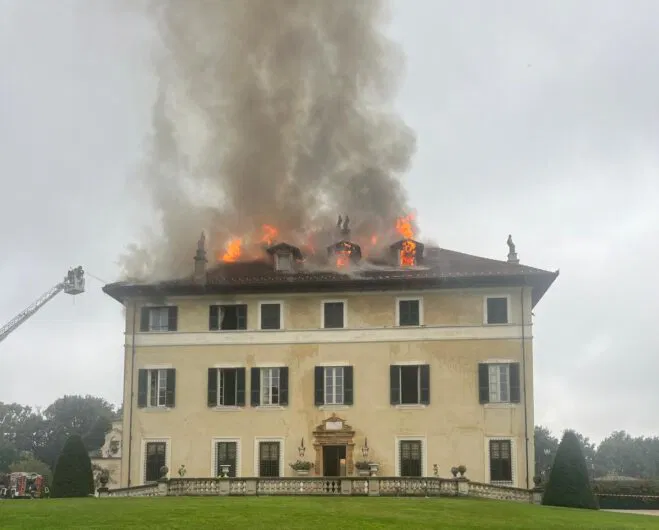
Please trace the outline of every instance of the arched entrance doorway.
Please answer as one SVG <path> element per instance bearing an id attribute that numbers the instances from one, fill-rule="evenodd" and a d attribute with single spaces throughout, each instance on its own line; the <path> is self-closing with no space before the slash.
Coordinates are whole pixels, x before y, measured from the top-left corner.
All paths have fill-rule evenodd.
<path id="1" fill-rule="evenodd" d="M 314 429 L 314 447 L 316 455 L 315 462 L 316 473 L 321 476 L 341 476 L 352 475 L 354 470 L 354 438 L 355 430 L 342 419 L 333 414 Z"/>

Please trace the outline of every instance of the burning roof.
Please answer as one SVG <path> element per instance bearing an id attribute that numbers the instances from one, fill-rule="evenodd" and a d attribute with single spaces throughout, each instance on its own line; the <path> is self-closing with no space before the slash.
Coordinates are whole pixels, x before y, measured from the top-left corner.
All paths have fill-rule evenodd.
<path id="1" fill-rule="evenodd" d="M 341 239 L 326 247 L 326 253 L 317 253 L 312 245 L 305 249 L 284 241 L 276 242 L 277 230 L 272 226 L 259 240 L 261 247 L 259 255 L 241 256 L 243 248 L 239 243 L 230 243 L 224 253 L 216 256 L 217 262 L 206 267 L 206 255 L 200 253 L 204 244 L 203 234 L 199 242 L 193 275 L 179 279 L 146 284 L 142 283 L 121 282 L 105 286 L 104 291 L 120 301 L 132 296 L 151 296 L 157 294 L 186 294 L 254 292 L 308 292 L 364 290 L 411 289 L 516 285 L 527 285 L 533 287 L 533 304 L 537 303 L 559 274 L 519 264 L 516 253 L 509 254 L 508 261 L 494 260 L 435 247 L 428 247 L 414 239 L 409 217 L 402 217 L 396 224 L 396 232 L 403 237 L 386 246 L 378 247 L 379 236 L 375 235 L 367 240 L 365 249 L 357 242 L 351 241 L 348 220 L 339 220 L 336 237 Z"/>

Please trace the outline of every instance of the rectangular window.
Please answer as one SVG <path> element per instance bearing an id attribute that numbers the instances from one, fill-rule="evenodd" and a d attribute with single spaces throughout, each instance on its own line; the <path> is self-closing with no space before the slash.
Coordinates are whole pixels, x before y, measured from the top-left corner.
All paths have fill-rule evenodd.
<path id="1" fill-rule="evenodd" d="M 420 326 L 420 300 L 399 300 L 399 326 Z"/>
<path id="2" fill-rule="evenodd" d="M 512 482 L 512 445 L 510 440 L 490 440 L 489 445 L 490 463 L 490 482 Z"/>
<path id="3" fill-rule="evenodd" d="M 487 321 L 488 324 L 507 324 L 509 320 L 508 317 L 508 297 L 488 297 L 486 301 Z"/>
<path id="4" fill-rule="evenodd" d="M 400 465 L 400 477 L 422 477 L 422 442 L 419 440 L 406 440 L 404 441 L 400 441 L 399 451 Z"/>
<path id="5" fill-rule="evenodd" d="M 161 468 L 166 465 L 166 442 L 147 442 L 145 448 L 146 452 L 145 459 L 145 483 L 158 481 L 161 477 Z"/>
<path id="6" fill-rule="evenodd" d="M 397 405 L 404 404 L 429 404 L 429 365 L 392 365 L 390 368 L 390 382 L 391 404 Z"/>
<path id="7" fill-rule="evenodd" d="M 167 369 L 159 369 L 157 370 L 148 370 L 149 384 L 148 382 L 149 393 L 148 402 L 150 407 L 164 407 L 166 404 L 167 378 Z"/>
<path id="8" fill-rule="evenodd" d="M 227 407 L 238 406 L 240 407 L 245 405 L 245 368 L 208 368 L 208 407 Z"/>
<path id="9" fill-rule="evenodd" d="M 509 364 L 491 364 L 488 366 L 489 372 L 488 376 L 489 380 L 489 403 L 505 403 L 510 401 L 510 379 Z"/>
<path id="10" fill-rule="evenodd" d="M 261 371 L 261 397 L 260 401 L 261 405 L 280 405 L 280 368 L 263 368 Z"/>
<path id="11" fill-rule="evenodd" d="M 212 305 L 209 309 L 209 330 L 247 330 L 247 304 L 228 304 L 226 305 Z"/>
<path id="12" fill-rule="evenodd" d="M 216 442 L 216 476 L 222 476 L 222 465 L 229 465 L 228 477 L 237 477 L 237 442 L 228 441 L 226 442 Z"/>
<path id="13" fill-rule="evenodd" d="M 324 403 L 330 405 L 340 405 L 344 403 L 344 367 L 327 367 L 324 369 L 325 381 Z"/>
<path id="14" fill-rule="evenodd" d="M 479 399 L 480 403 L 518 403 L 521 401 L 520 397 L 520 376 L 519 363 L 480 363 L 478 373 Z"/>
<path id="15" fill-rule="evenodd" d="M 177 331 L 177 322 L 178 308 L 175 306 L 170 306 L 156 307 L 146 306 L 141 308 L 140 323 L 140 332 L 150 332 Z"/>
<path id="16" fill-rule="evenodd" d="M 237 376 L 238 370 L 226 368 L 227 369 L 218 369 L 217 378 L 218 376 L 218 406 L 237 406 L 237 393 L 238 389 L 237 382 Z"/>
<path id="17" fill-rule="evenodd" d="M 325 302 L 323 305 L 323 327 L 333 329 L 345 327 L 344 316 L 344 302 Z"/>
<path id="18" fill-rule="evenodd" d="M 280 477 L 280 442 L 259 442 L 259 477 Z"/>
<path id="19" fill-rule="evenodd" d="M 281 305 L 278 303 L 262 303 L 260 306 L 260 326 L 262 330 L 277 330 L 281 329 Z"/>
<path id="20" fill-rule="evenodd" d="M 138 408 L 151 407 L 174 407 L 175 403 L 175 394 L 176 374 L 175 369 L 138 369 Z"/>

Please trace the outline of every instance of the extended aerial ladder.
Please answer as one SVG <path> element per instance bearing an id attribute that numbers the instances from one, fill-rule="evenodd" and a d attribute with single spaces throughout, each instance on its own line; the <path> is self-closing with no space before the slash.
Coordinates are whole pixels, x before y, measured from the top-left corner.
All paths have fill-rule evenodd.
<path id="1" fill-rule="evenodd" d="M 12 332 L 27 320 L 48 302 L 61 292 L 72 295 L 76 295 L 84 292 L 85 286 L 84 272 L 82 266 L 77 267 L 69 270 L 64 280 L 53 287 L 30 305 L 6 324 L 0 328 L 0 343 Z"/>

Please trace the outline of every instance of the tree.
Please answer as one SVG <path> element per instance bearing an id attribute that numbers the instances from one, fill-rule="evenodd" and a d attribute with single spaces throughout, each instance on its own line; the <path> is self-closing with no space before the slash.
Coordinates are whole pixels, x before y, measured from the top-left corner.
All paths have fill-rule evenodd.
<path id="1" fill-rule="evenodd" d="M 81 436 L 75 434 L 68 438 L 60 455 L 57 461 L 52 487 L 53 493 L 53 497 L 61 498 L 66 497 L 85 497 L 94 493 L 94 480 L 90 458 Z"/>
<path id="2" fill-rule="evenodd" d="M 31 456 L 25 456 L 8 467 L 10 472 L 21 472 L 36 473 L 43 476 L 47 485 L 52 485 L 52 472 L 49 466 Z"/>
<path id="3" fill-rule="evenodd" d="M 17 460 L 19 452 L 13 444 L 0 438 L 0 473 L 6 473 L 9 469 L 10 465 Z"/>
<path id="4" fill-rule="evenodd" d="M 536 475 L 543 477 L 547 476 L 553 462 L 559 444 L 559 440 L 551 434 L 548 428 L 541 426 L 536 426 L 534 430 L 535 459 L 536 465 Z"/>
<path id="5" fill-rule="evenodd" d="M 579 438 L 574 431 L 566 430 L 557 450 L 556 455 L 550 474 L 549 480 L 543 498 L 543 505 L 591 509 L 598 509 L 598 504 L 589 479 L 588 471 Z"/>

